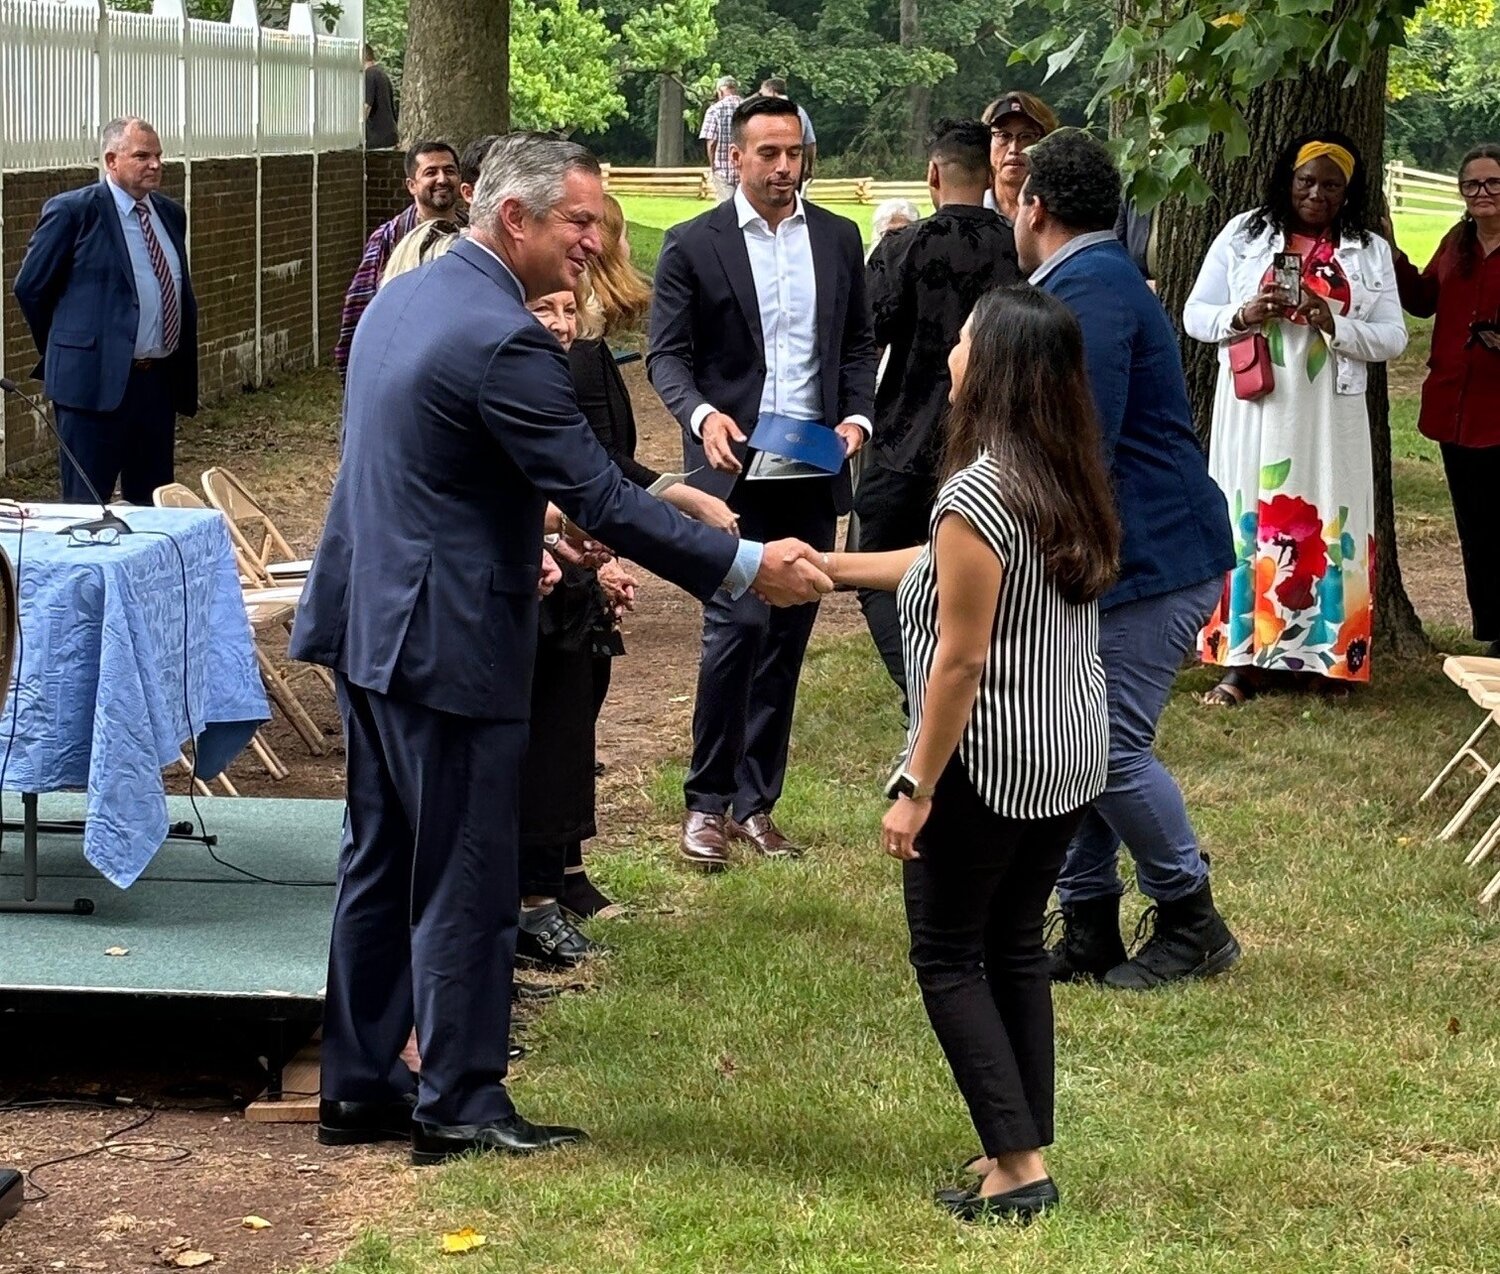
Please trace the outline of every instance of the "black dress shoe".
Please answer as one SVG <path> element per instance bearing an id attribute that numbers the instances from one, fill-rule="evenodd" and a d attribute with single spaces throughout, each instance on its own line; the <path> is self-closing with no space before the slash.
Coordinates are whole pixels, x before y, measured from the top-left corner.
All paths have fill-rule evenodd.
<path id="1" fill-rule="evenodd" d="M 411 1094 L 401 1100 L 388 1102 L 343 1102 L 324 1099 L 319 1102 L 318 1142 L 329 1146 L 364 1144 L 396 1140 L 406 1140 L 411 1136 L 416 1095 Z"/>
<path id="2" fill-rule="evenodd" d="M 938 1204 L 959 1219 L 967 1221 L 999 1220 L 1024 1223 L 1057 1206 L 1061 1198 L 1052 1180 L 1048 1177 L 1010 1191 L 992 1195 L 984 1195 L 976 1191 L 946 1190 L 937 1192 L 935 1197 Z"/>
<path id="3" fill-rule="evenodd" d="M 552 969 L 570 970 L 577 967 L 598 951 L 598 947 L 565 917 L 559 903 L 555 902 L 543 906 L 521 910 L 518 924 L 516 959 Z"/>
<path id="4" fill-rule="evenodd" d="M 477 1125 L 445 1126 L 413 1121 L 411 1133 L 411 1162 L 420 1166 L 432 1165 L 463 1154 L 479 1152 L 519 1155 L 553 1149 L 586 1140 L 588 1134 L 577 1128 L 533 1124 L 517 1113 L 506 1118 Z"/>

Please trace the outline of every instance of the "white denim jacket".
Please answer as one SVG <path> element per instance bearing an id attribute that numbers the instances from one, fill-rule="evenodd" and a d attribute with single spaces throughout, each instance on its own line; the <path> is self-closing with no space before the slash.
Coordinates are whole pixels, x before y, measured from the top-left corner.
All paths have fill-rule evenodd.
<path id="1" fill-rule="evenodd" d="M 1334 332 L 1329 344 L 1335 357 L 1336 389 L 1340 395 L 1363 394 L 1367 384 L 1366 364 L 1394 359 L 1404 351 L 1408 338 L 1397 288 L 1390 245 L 1373 232 L 1367 245 L 1348 238 L 1335 250 L 1335 259 L 1349 281 L 1352 301 L 1348 315 L 1334 315 Z M 1184 330 L 1194 339 L 1219 345 L 1221 365 L 1228 367 L 1227 343 L 1239 333 L 1231 325 L 1235 313 L 1259 293 L 1275 254 L 1283 250 L 1284 236 L 1272 227 L 1251 238 L 1244 228 L 1252 214 L 1248 212 L 1233 217 L 1211 245 L 1183 312 Z"/>

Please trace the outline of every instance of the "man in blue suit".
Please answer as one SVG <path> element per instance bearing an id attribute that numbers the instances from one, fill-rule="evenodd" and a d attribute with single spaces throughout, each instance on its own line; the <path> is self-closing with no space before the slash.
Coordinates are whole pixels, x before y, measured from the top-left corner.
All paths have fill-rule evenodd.
<path id="1" fill-rule="evenodd" d="M 1072 309 L 1082 328 L 1086 360 L 1124 533 L 1118 582 L 1101 601 L 1100 650 L 1107 678 L 1110 715 L 1110 760 L 1107 790 L 1090 806 L 1070 848 L 1058 885 L 1066 928 L 1053 960 L 1053 980 L 1091 979 L 1119 989 L 1145 989 L 1222 972 L 1238 961 L 1241 948 L 1215 908 L 1206 857 L 1202 855 L 1179 788 L 1154 751 L 1157 726 L 1184 658 L 1213 607 L 1234 557 L 1225 499 L 1210 476 L 1193 425 L 1176 335 L 1160 303 L 1113 232 L 1121 198 L 1121 177 L 1105 145 L 1076 129 L 1054 132 L 1031 148 L 1014 229 L 1019 260 L 1033 284 L 1055 295 Z M 1135 859 L 1137 883 L 1154 904 L 1154 934 L 1128 961 L 1118 926 L 1122 886 L 1116 861 L 1122 841 Z"/>
<path id="2" fill-rule="evenodd" d="M 578 1129 L 536 1126 L 517 1114 L 505 1089 L 512 971 L 518 912 L 518 785 L 527 732 L 543 531 L 578 540 L 578 527 L 701 598 L 750 588 L 782 605 L 812 600 L 832 586 L 797 556 L 812 551 L 794 540 L 762 545 L 690 522 L 621 477 L 576 407 L 567 358 L 524 306 L 525 299 L 575 287 L 600 245 L 603 193 L 598 162 L 581 146 L 529 134 L 499 140 L 483 167 L 471 210 L 470 233 L 439 260 L 394 279 L 378 292 L 356 330 L 348 372 L 340 471 L 293 635 L 292 656 L 334 669 L 346 737 L 348 818 L 339 867 L 323 1033 L 320 1138 L 329 1145 L 411 1137 L 413 1162 L 430 1163 L 474 1149 L 522 1154 L 580 1139 Z M 414 1020 L 422 1062 L 417 1088 L 399 1057 Z"/>
<path id="3" fill-rule="evenodd" d="M 133 117 L 113 120 L 102 130 L 101 147 L 105 173 L 103 181 L 53 198 L 45 204 L 14 284 L 14 292 L 42 359 L 35 371 L 53 402 L 59 431 L 95 488 L 107 501 L 119 480 L 124 501 L 150 505 L 154 488 L 174 481 L 175 414 L 195 415 L 198 401 L 197 309 L 188 271 L 185 208 L 160 193 L 163 154 L 157 133 L 147 121 Z M 91 497 L 83 478 L 59 455 L 63 500 L 86 503 Z"/>

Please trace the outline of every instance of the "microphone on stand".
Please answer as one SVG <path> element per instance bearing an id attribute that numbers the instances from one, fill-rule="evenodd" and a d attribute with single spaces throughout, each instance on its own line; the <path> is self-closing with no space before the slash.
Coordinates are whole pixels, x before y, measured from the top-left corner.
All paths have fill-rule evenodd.
<path id="1" fill-rule="evenodd" d="M 130 534 L 131 528 L 125 521 L 111 511 L 94 486 L 83 467 L 66 443 L 57 427 L 42 404 L 21 388 L 17 382 L 7 377 L 0 377 L 0 391 L 14 394 L 30 405 L 42 419 L 56 439 L 63 454 L 101 509 L 100 518 L 65 527 L 59 534 L 69 534 L 76 529 L 94 532 L 112 530 L 118 535 Z"/>

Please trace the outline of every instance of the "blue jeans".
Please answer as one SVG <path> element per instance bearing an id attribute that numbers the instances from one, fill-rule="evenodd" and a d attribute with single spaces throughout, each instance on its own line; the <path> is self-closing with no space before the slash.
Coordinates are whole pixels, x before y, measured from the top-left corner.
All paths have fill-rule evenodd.
<path id="1" fill-rule="evenodd" d="M 1110 722 L 1109 769 L 1106 790 L 1090 805 L 1070 846 L 1059 881 L 1058 895 L 1064 907 L 1124 893 L 1118 870 L 1118 851 L 1123 841 L 1134 859 L 1141 892 L 1158 902 L 1171 902 L 1195 893 L 1207 882 L 1208 873 L 1179 788 L 1154 751 L 1156 728 L 1184 658 L 1219 597 L 1224 581 L 1217 577 L 1173 592 L 1120 605 L 1100 615 L 1100 652 L 1106 676 Z"/>

